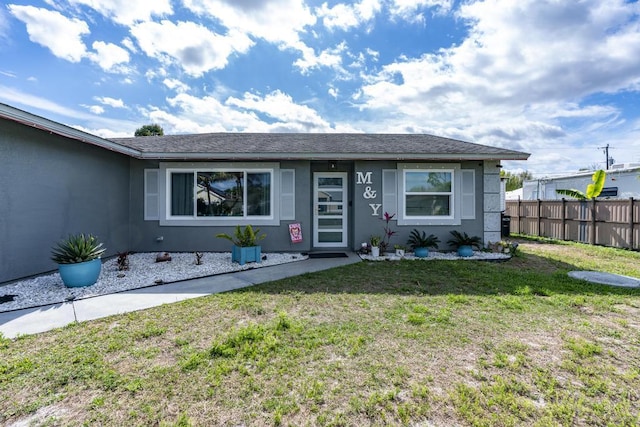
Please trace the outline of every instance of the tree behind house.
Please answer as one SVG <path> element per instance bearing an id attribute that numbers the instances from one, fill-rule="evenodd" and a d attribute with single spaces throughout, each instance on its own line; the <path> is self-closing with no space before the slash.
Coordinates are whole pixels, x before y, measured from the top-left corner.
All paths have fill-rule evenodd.
<path id="1" fill-rule="evenodd" d="M 163 128 L 157 124 L 148 124 L 150 125 L 145 125 L 135 131 L 135 137 L 142 136 L 163 136 L 164 134 Z"/>
<path id="2" fill-rule="evenodd" d="M 523 187 L 523 181 L 528 180 L 534 179 L 532 173 L 528 171 L 524 171 L 516 174 L 512 172 L 501 170 L 500 174 L 501 178 L 506 179 L 506 191 L 512 191 Z"/>

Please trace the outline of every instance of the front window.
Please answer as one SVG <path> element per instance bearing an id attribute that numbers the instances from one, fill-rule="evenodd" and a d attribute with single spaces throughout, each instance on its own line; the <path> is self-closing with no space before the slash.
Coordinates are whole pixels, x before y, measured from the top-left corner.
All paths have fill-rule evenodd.
<path id="1" fill-rule="evenodd" d="M 453 191 L 454 185 L 453 180 L 454 175 L 453 170 L 404 170 L 404 218 L 440 218 L 453 216 Z"/>
<path id="2" fill-rule="evenodd" d="M 273 170 L 208 170 L 182 171 L 170 171 L 169 210 L 172 217 L 198 218 L 263 218 L 272 216 L 272 202 Z"/>

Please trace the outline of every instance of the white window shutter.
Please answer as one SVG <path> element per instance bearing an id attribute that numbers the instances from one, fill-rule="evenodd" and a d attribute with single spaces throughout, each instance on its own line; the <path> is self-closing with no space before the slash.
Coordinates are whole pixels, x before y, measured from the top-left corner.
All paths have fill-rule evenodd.
<path id="1" fill-rule="evenodd" d="M 475 170 L 471 169 L 464 169 L 460 171 L 462 176 L 461 195 L 461 219 L 475 219 L 476 208 L 475 185 Z"/>
<path id="2" fill-rule="evenodd" d="M 295 170 L 291 169 L 280 169 L 280 220 L 295 220 Z"/>
<path id="3" fill-rule="evenodd" d="M 144 220 L 159 220 L 159 169 L 145 169 L 144 174 Z"/>
<path id="4" fill-rule="evenodd" d="M 396 214 L 395 220 L 398 215 L 397 184 L 397 170 L 382 170 L 382 195 L 383 213 L 386 212 L 390 215 Z"/>

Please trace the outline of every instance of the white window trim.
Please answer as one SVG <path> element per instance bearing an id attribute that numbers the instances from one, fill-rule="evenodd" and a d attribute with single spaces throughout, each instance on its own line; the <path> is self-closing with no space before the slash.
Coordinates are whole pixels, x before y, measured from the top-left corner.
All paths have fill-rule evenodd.
<path id="1" fill-rule="evenodd" d="M 254 225 L 279 225 L 279 202 L 279 197 L 280 171 L 278 163 L 239 163 L 230 162 L 228 163 L 160 163 L 160 184 L 159 193 L 161 200 L 160 225 L 167 226 L 203 226 Z M 235 216 L 227 217 L 198 217 L 194 205 L 194 214 L 190 216 L 171 216 L 170 195 L 172 173 L 192 173 L 209 171 L 217 172 L 271 173 L 271 188 L 270 201 L 271 211 L 269 216 L 250 216 L 246 215 L 242 217 Z"/>
<path id="2" fill-rule="evenodd" d="M 398 225 L 423 226 L 450 225 L 461 225 L 460 210 L 461 194 L 461 171 L 460 164 L 410 163 L 397 165 L 400 173 L 397 180 L 398 192 Z M 450 215 L 444 216 L 425 216 L 421 217 L 413 216 L 407 216 L 405 204 L 406 199 L 405 184 L 406 173 L 411 171 L 430 172 L 450 172 L 452 175 L 452 190 L 450 194 L 451 198 Z"/>

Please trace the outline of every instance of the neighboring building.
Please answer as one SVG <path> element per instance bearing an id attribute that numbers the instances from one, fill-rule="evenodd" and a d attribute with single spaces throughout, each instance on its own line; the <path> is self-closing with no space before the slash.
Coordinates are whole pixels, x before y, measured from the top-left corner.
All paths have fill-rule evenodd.
<path id="1" fill-rule="evenodd" d="M 505 192 L 505 200 L 508 201 L 519 200 L 523 199 L 523 188 L 519 188 L 514 190 L 508 191 Z"/>
<path id="2" fill-rule="evenodd" d="M 524 181 L 523 188 L 522 200 L 557 200 L 569 197 L 557 194 L 556 189 L 576 189 L 585 193 L 587 187 L 592 181 L 592 176 L 595 171 L 586 171 L 573 174 L 536 179 Z M 640 163 L 631 163 L 627 164 L 618 164 L 611 166 L 609 170 L 606 170 L 606 179 L 602 194 L 597 197 L 601 199 L 608 198 L 626 199 L 631 198 L 640 198 Z"/>
<path id="3" fill-rule="evenodd" d="M 398 233 L 390 243 L 405 243 L 412 228 L 424 229 L 446 242 L 454 229 L 481 236 L 485 242 L 501 240 L 501 207 L 500 160 L 526 160 L 530 154 L 428 135 L 340 134 L 269 134 L 229 133 L 138 137 L 107 140 L 0 103 L 0 191 L 3 199 L 0 205 L 0 283 L 55 269 L 50 257 L 50 246 L 69 233 L 83 232 L 97 235 L 106 246 L 108 256 L 124 251 L 150 252 L 171 251 L 230 251 L 229 242 L 215 237 L 219 232 L 232 232 L 235 225 L 255 225 L 268 235 L 262 242 L 263 251 L 283 251 L 356 250 L 373 235 L 383 235 L 383 212 L 395 214 L 392 228 Z M 303 243 L 290 243 L 289 227 L 294 222 L 302 226 Z"/>

